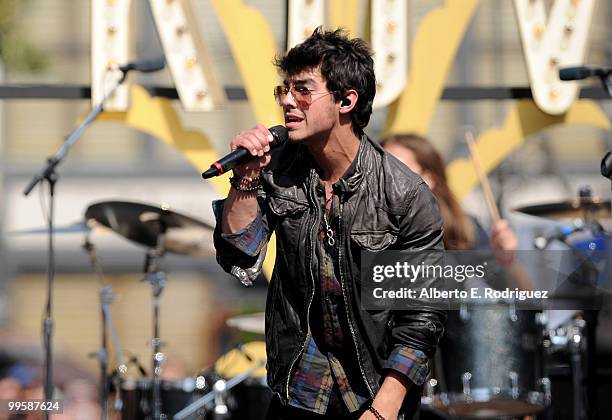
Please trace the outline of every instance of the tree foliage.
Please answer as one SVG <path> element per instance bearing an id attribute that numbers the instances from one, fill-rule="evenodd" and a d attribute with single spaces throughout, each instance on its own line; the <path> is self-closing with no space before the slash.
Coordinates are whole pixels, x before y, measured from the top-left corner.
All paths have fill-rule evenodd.
<path id="1" fill-rule="evenodd" d="M 0 57 L 8 69 L 31 71 L 35 72 L 40 71 L 46 67 L 47 61 L 45 54 L 27 39 L 27 35 L 20 24 L 20 20 L 24 11 L 27 6 L 28 0 L 0 0 Z"/>

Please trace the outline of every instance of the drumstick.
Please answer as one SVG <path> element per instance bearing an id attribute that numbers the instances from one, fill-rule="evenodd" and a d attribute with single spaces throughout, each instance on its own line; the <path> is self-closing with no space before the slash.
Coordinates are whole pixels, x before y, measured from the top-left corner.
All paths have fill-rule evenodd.
<path id="1" fill-rule="evenodd" d="M 473 164 L 481 185 L 486 203 L 493 222 L 500 220 L 500 215 L 492 191 L 489 181 L 483 169 L 475 144 L 472 132 L 467 129 L 465 136 Z"/>

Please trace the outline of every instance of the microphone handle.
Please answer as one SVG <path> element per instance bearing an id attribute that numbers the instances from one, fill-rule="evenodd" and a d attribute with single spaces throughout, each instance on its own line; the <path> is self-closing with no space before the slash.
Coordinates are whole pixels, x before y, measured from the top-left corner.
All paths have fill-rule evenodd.
<path id="1" fill-rule="evenodd" d="M 236 167 L 248 162 L 256 157 L 252 155 L 247 149 L 240 147 L 229 154 L 223 157 L 216 162 L 222 169 L 222 173 L 228 172 Z"/>
<path id="2" fill-rule="evenodd" d="M 247 149 L 240 147 L 212 164 L 209 169 L 202 173 L 202 177 L 206 180 L 215 176 L 221 175 L 255 158 Z"/>

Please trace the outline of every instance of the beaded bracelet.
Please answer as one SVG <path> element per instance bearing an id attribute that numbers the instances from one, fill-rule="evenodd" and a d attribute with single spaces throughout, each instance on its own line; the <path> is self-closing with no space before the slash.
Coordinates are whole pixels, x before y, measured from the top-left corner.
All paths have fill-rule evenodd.
<path id="1" fill-rule="evenodd" d="M 258 190 L 261 186 L 261 176 L 253 178 L 247 177 L 240 177 L 234 176 L 230 178 L 230 185 L 236 190 L 240 192 L 253 192 Z"/>
<path id="2" fill-rule="evenodd" d="M 371 405 L 368 407 L 368 411 L 374 415 L 375 416 L 377 420 L 385 420 L 385 419 L 378 411 L 378 410 Z"/>

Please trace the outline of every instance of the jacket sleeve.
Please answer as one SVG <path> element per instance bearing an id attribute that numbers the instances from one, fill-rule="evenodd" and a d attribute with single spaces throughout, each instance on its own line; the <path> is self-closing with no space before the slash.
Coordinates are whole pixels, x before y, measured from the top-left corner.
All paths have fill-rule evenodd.
<path id="1" fill-rule="evenodd" d="M 251 286 L 255 280 L 260 274 L 265 257 L 267 244 L 271 232 L 265 212 L 265 196 L 261 195 L 258 197 L 259 207 L 257 216 L 250 224 L 238 232 L 227 234 L 221 232 L 221 219 L 225 200 L 218 200 L 213 202 L 213 209 L 216 220 L 215 230 L 213 236 L 217 261 L 224 270 L 240 280 L 246 286 Z"/>
<path id="2" fill-rule="evenodd" d="M 392 312 L 392 322 L 390 342 L 390 353 L 384 367 L 402 373 L 418 386 L 423 385 L 429 369 L 429 360 L 435 353 L 437 344 L 443 333 L 446 320 L 446 312 L 438 307 L 429 306 L 422 304 L 415 304 L 403 310 L 396 310 Z M 423 181 L 416 188 L 409 199 L 408 211 L 400 226 L 400 236 L 396 245 L 398 250 L 426 250 L 443 251 L 443 234 L 442 221 L 435 197 Z M 423 287 L 433 286 L 434 278 L 427 283 L 423 283 Z"/>

